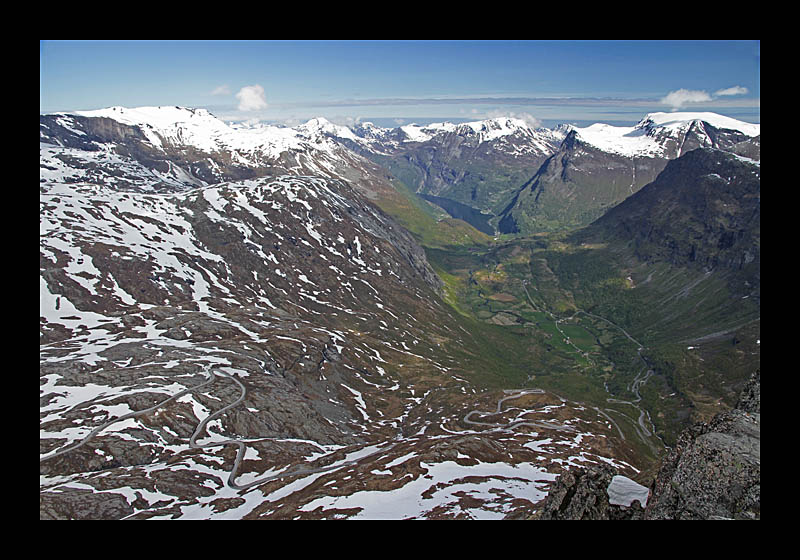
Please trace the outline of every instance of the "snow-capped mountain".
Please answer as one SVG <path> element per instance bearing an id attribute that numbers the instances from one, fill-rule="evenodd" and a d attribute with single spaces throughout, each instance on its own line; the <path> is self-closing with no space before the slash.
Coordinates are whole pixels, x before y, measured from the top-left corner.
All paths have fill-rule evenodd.
<path id="1" fill-rule="evenodd" d="M 455 135 L 466 138 L 477 144 L 490 143 L 493 150 L 503 151 L 511 155 L 521 155 L 525 153 L 545 153 L 552 150 L 552 145 L 563 140 L 563 135 L 557 131 L 544 128 L 532 128 L 523 119 L 504 117 L 498 117 L 485 120 L 457 124 L 449 123 L 434 123 L 426 126 L 408 125 L 400 127 L 409 142 L 428 142 L 439 136 L 450 135 Z"/>
<path id="2" fill-rule="evenodd" d="M 404 151 L 418 144 L 432 143 L 438 145 L 446 144 L 451 136 L 459 137 L 468 142 L 470 146 L 482 145 L 508 156 L 520 156 L 533 153 L 538 154 L 552 152 L 553 145 L 563 140 L 564 133 L 557 130 L 530 127 L 523 119 L 503 117 L 456 124 L 449 122 L 432 123 L 427 125 L 409 124 L 393 128 L 379 128 L 368 122 L 343 130 L 329 131 L 333 136 L 352 141 L 364 148 L 383 155 L 391 155 L 398 151 Z"/>
<path id="3" fill-rule="evenodd" d="M 503 117 L 458 124 L 445 122 L 426 125 L 409 124 L 390 129 L 380 129 L 368 123 L 351 130 L 359 137 L 355 140 L 343 140 L 346 145 L 387 168 L 390 173 L 429 201 L 434 200 L 452 215 L 469 221 L 470 212 L 476 215 L 483 213 L 490 217 L 497 214 L 507 205 L 511 195 L 541 164 L 546 158 L 556 151 L 567 133 L 564 129 L 533 128 L 521 119 Z M 454 207 L 472 209 L 461 213 L 453 212 Z M 484 226 L 471 222 L 482 231 Z"/>
<path id="4" fill-rule="evenodd" d="M 760 125 L 748 123 L 713 113 L 705 112 L 678 112 L 668 113 L 660 112 L 647 114 L 639 123 L 632 127 L 613 126 L 599 123 L 583 128 L 574 128 L 580 140 L 605 152 L 631 157 L 663 157 L 674 159 L 686 152 L 688 147 L 713 146 L 719 142 L 718 136 L 725 135 L 739 141 L 760 136 Z M 687 139 L 691 141 L 689 146 L 685 145 Z"/>
<path id="5" fill-rule="evenodd" d="M 713 144 L 714 140 L 703 129 L 705 123 L 719 130 L 752 138 L 760 135 L 760 125 L 748 123 L 713 113 L 649 113 L 633 128 L 598 123 L 582 128 L 566 124 L 552 129 L 530 127 L 523 119 L 502 117 L 458 124 L 446 122 L 423 125 L 410 124 L 392 128 L 379 128 L 368 122 L 352 126 L 336 125 L 319 116 L 293 128 L 260 124 L 253 126 L 225 123 L 204 109 L 177 107 L 143 107 L 135 108 L 111 107 L 105 109 L 48 115 L 54 123 L 78 136 L 86 137 L 88 132 L 82 129 L 82 121 L 75 118 L 109 119 L 138 129 L 153 147 L 162 151 L 171 148 L 193 149 L 207 153 L 227 153 L 238 163 L 249 166 L 259 166 L 267 159 L 276 159 L 286 152 L 315 150 L 335 155 L 337 146 L 331 139 L 346 140 L 381 153 L 390 148 L 398 149 L 405 144 L 427 143 L 453 135 L 468 139 L 474 144 L 490 143 L 493 149 L 512 155 L 534 153 L 551 155 L 571 130 L 584 142 L 606 152 L 630 156 L 671 156 L 667 140 L 679 141 L 693 130 Z M 44 121 L 41 137 L 44 142 L 48 140 L 48 121 Z"/>
<path id="6" fill-rule="evenodd" d="M 635 127 L 621 127 L 598 123 L 585 128 L 572 127 L 560 146 L 514 194 L 512 202 L 503 210 L 497 228 L 504 233 L 527 233 L 572 228 L 586 225 L 655 179 L 668 162 L 696 149 L 704 147 L 717 149 L 760 160 L 760 125 L 754 125 L 711 113 L 654 113 L 646 115 Z"/>
<path id="7" fill-rule="evenodd" d="M 760 126 L 712 113 L 650 113 L 634 126 L 626 127 L 597 123 L 584 128 L 566 124 L 550 129 L 532 128 L 522 119 L 500 118 L 457 124 L 404 125 L 393 129 L 380 129 L 368 123 L 344 132 L 330 131 L 351 148 L 383 165 L 424 198 L 440 206 L 453 216 L 468 220 L 475 214 L 474 227 L 483 230 L 488 225 L 506 233 L 515 232 L 526 233 L 584 225 L 655 178 L 667 162 L 700 147 L 713 147 L 755 159 L 760 157 Z M 536 189 L 525 190 L 549 170 L 555 182 L 544 196 Z M 571 187 L 559 188 L 561 182 L 568 182 Z M 525 202 L 529 194 L 536 203 Z M 556 160 L 561 161 L 556 172 Z"/>
<path id="8" fill-rule="evenodd" d="M 113 107 L 94 111 L 78 111 L 73 115 L 90 118 L 107 118 L 126 125 L 138 127 L 154 147 L 162 149 L 178 147 L 191 148 L 208 153 L 224 152 L 230 154 L 238 163 L 257 167 L 264 159 L 280 157 L 282 153 L 293 150 L 298 151 L 309 149 L 311 143 L 315 149 L 324 150 L 331 147 L 322 137 L 313 134 L 314 126 L 311 120 L 305 128 L 298 130 L 290 128 L 266 125 L 252 126 L 230 126 L 204 109 L 196 109 L 181 107 L 142 107 L 136 108 Z M 70 116 L 65 114 L 60 121 L 68 120 Z"/>
<path id="9" fill-rule="evenodd" d="M 350 181 L 379 204 L 398 195 L 390 182 L 394 178 L 454 216 L 471 221 L 481 231 L 531 232 L 584 225 L 655 178 L 668 161 L 699 147 L 714 147 L 756 159 L 760 157 L 760 126 L 711 113 L 650 113 L 632 128 L 597 123 L 587 127 L 564 125 L 551 129 L 531 127 L 522 119 L 504 117 L 457 124 L 447 122 L 382 129 L 368 122 L 348 127 L 317 118 L 292 128 L 268 125 L 226 124 L 205 110 L 176 107 L 111 108 L 40 116 L 42 178 L 51 180 L 99 182 L 118 189 L 172 192 L 234 180 L 285 174 L 317 175 Z M 550 173 L 554 182 L 542 198 L 542 176 Z"/>
<path id="10" fill-rule="evenodd" d="M 705 122 L 719 129 L 737 131 L 750 137 L 760 136 L 760 124 L 749 123 L 712 112 L 657 112 L 648 114 L 637 124 L 637 128 L 660 127 L 682 131 L 692 124 Z"/>
<path id="11" fill-rule="evenodd" d="M 48 180 L 81 181 L 88 176 L 113 188 L 135 190 L 147 187 L 152 191 L 171 192 L 233 180 L 288 174 L 354 179 L 360 189 L 387 189 L 375 164 L 344 147 L 330 136 L 327 121 L 315 120 L 296 128 L 261 125 L 254 126 L 228 125 L 205 110 L 176 107 L 142 107 L 132 109 L 114 107 L 100 110 L 40 115 L 40 151 Z M 148 175 L 147 180 L 139 181 L 137 175 Z M 152 182 L 153 174 L 161 181 Z"/>

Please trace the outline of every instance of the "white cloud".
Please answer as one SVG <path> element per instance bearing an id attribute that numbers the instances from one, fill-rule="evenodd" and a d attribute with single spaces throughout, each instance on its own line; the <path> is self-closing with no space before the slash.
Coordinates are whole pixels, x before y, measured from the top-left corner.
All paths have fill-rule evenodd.
<path id="1" fill-rule="evenodd" d="M 228 85 L 221 85 L 214 89 L 211 93 L 211 95 L 230 95 L 231 91 Z"/>
<path id="2" fill-rule="evenodd" d="M 496 118 L 505 117 L 519 119 L 523 120 L 530 128 L 538 128 L 542 126 L 542 124 L 540 120 L 529 113 L 525 112 L 516 112 L 495 110 L 487 112 L 487 118 Z"/>
<path id="3" fill-rule="evenodd" d="M 665 97 L 661 99 L 661 103 L 671 106 L 674 111 L 681 108 L 688 103 L 697 103 L 711 101 L 711 97 L 707 92 L 699 90 L 688 90 L 683 88 L 668 93 Z"/>
<path id="4" fill-rule="evenodd" d="M 748 93 L 749 90 L 745 87 L 736 85 L 738 86 L 728 87 L 730 88 L 721 89 L 715 92 L 714 96 L 721 96 L 742 95 Z"/>
<path id="5" fill-rule="evenodd" d="M 254 111 L 268 108 L 263 87 L 257 84 L 255 85 L 243 87 L 236 95 L 236 97 L 239 101 L 238 109 L 241 111 Z"/>
<path id="6" fill-rule="evenodd" d="M 353 126 L 357 125 L 361 123 L 363 118 L 362 116 L 331 116 L 328 120 L 333 123 L 339 125 L 349 126 Z"/>

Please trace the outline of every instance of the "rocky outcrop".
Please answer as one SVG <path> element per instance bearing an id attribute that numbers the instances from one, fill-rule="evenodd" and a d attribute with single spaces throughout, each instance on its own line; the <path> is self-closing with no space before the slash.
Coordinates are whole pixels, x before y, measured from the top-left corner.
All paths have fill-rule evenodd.
<path id="1" fill-rule="evenodd" d="M 645 519 L 760 519 L 760 373 L 758 370 L 750 379 L 735 409 L 716 415 L 711 422 L 696 425 L 683 432 L 676 446 L 664 461 L 652 489 L 652 495 L 645 512 Z"/>
<path id="2" fill-rule="evenodd" d="M 107 142 L 125 143 L 146 142 L 146 138 L 139 128 L 118 122 L 108 118 L 99 118 L 89 119 L 81 117 L 74 117 L 66 118 L 62 115 L 40 115 L 40 141 L 56 145 L 91 151 L 97 151 L 101 149 L 100 144 Z"/>
<path id="3" fill-rule="evenodd" d="M 536 520 L 621 520 L 641 518 L 643 510 L 638 500 L 632 502 L 630 507 L 610 504 L 608 490 L 615 475 L 614 469 L 606 464 L 591 467 L 571 470 L 561 475 L 551 488 L 543 506 L 531 519 Z"/>
<path id="4" fill-rule="evenodd" d="M 615 471 L 606 465 L 565 472 L 556 480 L 538 512 L 529 519 L 538 520 L 593 520 L 740 519 L 760 520 L 760 371 L 756 371 L 744 389 L 735 409 L 716 415 L 711 422 L 698 424 L 684 431 L 675 446 L 663 462 L 651 488 L 645 510 L 635 501 L 628 507 L 612 505 L 609 500 L 609 488 Z"/>
<path id="5" fill-rule="evenodd" d="M 40 520 L 93 519 L 119 519 L 134 512 L 134 510 L 122 495 L 107 495 L 96 493 L 86 489 L 67 489 L 57 495 L 40 494 Z"/>
<path id="6" fill-rule="evenodd" d="M 757 370 L 751 377 L 747 384 L 745 386 L 735 407 L 735 409 L 741 410 L 747 413 L 760 415 L 760 370 Z"/>

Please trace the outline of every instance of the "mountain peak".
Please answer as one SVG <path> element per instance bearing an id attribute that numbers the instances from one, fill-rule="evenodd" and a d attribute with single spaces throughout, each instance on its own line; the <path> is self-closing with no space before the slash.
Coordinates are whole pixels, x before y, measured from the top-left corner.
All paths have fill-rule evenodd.
<path id="1" fill-rule="evenodd" d="M 329 135 L 352 140 L 356 140 L 356 136 L 349 127 L 335 124 L 323 117 L 316 117 L 309 120 L 305 123 L 297 127 L 298 130 L 312 136 L 320 136 Z"/>
<path id="2" fill-rule="evenodd" d="M 724 129 L 735 130 L 752 137 L 760 135 L 760 124 L 749 123 L 712 112 L 656 112 L 647 114 L 634 128 L 641 129 L 646 129 L 655 127 L 672 128 L 684 127 L 690 123 L 697 121 L 701 121 L 706 122 L 716 128 Z"/>
<path id="3" fill-rule="evenodd" d="M 457 126 L 458 130 L 470 130 L 475 133 L 484 135 L 484 140 L 489 140 L 516 133 L 520 131 L 530 133 L 532 128 L 522 119 L 511 117 L 494 117 L 484 120 L 464 123 Z"/>

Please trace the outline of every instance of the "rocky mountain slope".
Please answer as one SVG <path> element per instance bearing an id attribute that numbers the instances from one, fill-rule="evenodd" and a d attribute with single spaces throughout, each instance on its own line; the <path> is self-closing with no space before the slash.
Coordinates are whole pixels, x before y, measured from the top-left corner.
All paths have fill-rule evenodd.
<path id="1" fill-rule="evenodd" d="M 40 518 L 502 518 L 540 501 L 557 474 L 574 465 L 611 463 L 634 478 L 640 469 L 636 452 L 598 411 L 550 392 L 519 388 L 527 374 L 497 360 L 525 363 L 527 342 L 458 315 L 441 297 L 442 286 L 415 239 L 371 201 L 376 188 L 365 170 L 364 181 L 330 177 L 333 169 L 314 162 L 316 175 L 272 175 L 280 166 L 245 165 L 246 152 L 225 152 L 226 135 L 203 134 L 215 144 L 203 144 L 189 125 L 163 128 L 82 115 L 40 117 Z M 309 163 L 308 152 L 290 152 L 291 161 Z M 264 177 L 231 179 L 238 173 L 263 173 Z"/>
<path id="2" fill-rule="evenodd" d="M 757 161 L 709 148 L 694 150 L 670 162 L 654 181 L 600 218 L 581 233 L 582 237 L 600 237 L 628 244 L 639 259 L 646 261 L 665 261 L 675 265 L 690 265 L 707 270 L 726 268 L 741 270 L 746 267 L 760 268 L 760 166 Z"/>
<path id="3" fill-rule="evenodd" d="M 694 347 L 713 337 L 728 334 L 760 317 L 760 166 L 758 162 L 720 150 L 704 148 L 692 151 L 669 163 L 655 181 L 624 201 L 592 224 L 570 236 L 571 242 L 581 246 L 604 246 L 608 257 L 614 259 L 620 269 L 628 270 L 632 283 L 649 308 L 630 318 L 632 326 L 651 339 L 683 341 Z"/>

